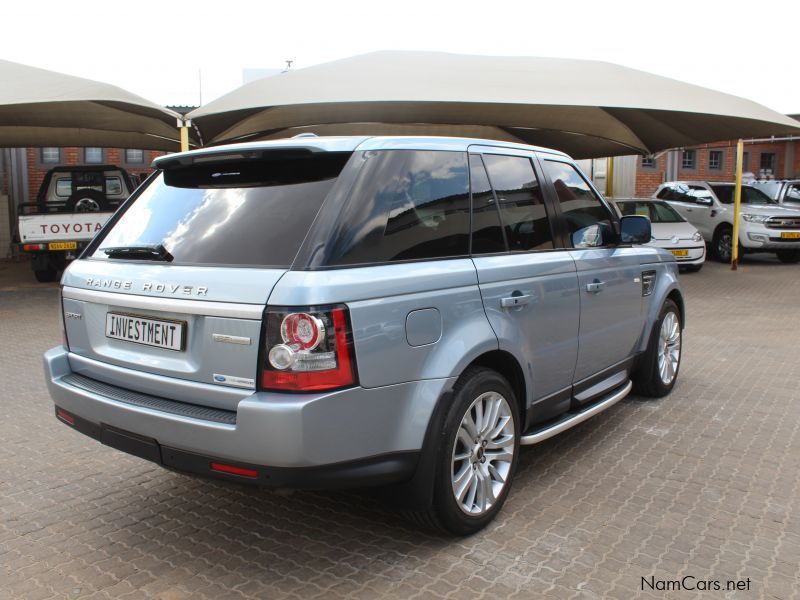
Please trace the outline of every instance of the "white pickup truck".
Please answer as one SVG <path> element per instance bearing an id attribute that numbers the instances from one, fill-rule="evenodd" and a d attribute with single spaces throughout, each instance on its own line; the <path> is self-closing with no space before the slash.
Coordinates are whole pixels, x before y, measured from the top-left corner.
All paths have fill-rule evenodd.
<path id="1" fill-rule="evenodd" d="M 21 250 L 32 254 L 32 269 L 37 280 L 41 282 L 56 281 L 70 260 L 74 259 L 114 213 L 116 209 L 130 194 L 136 186 L 136 180 L 122 168 L 108 165 L 64 166 L 51 169 L 45 176 L 35 202 L 23 204 L 20 208 L 18 223 Z"/>

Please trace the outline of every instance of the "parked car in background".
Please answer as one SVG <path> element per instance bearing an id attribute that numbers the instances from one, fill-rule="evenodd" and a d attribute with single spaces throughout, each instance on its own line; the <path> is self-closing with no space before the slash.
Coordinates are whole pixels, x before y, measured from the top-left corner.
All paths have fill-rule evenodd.
<path id="1" fill-rule="evenodd" d="M 635 198 L 627 199 L 622 198 L 613 200 L 622 216 L 633 215 L 645 216 L 651 220 L 652 238 L 651 245 L 665 249 L 674 255 L 680 268 L 689 271 L 699 271 L 705 262 L 706 246 L 704 239 L 698 230 L 665 201 L 650 199 Z"/>
<path id="2" fill-rule="evenodd" d="M 448 138 L 306 138 L 215 147 L 158 158 L 159 174 L 144 184 L 65 272 L 61 293 L 66 343 L 45 353 L 47 377 L 58 420 L 106 444 L 173 469 L 262 486 L 319 488 L 395 484 L 393 496 L 427 522 L 459 535 L 477 532 L 496 516 L 508 494 L 521 446 L 540 442 L 591 417 L 625 397 L 635 384 L 638 394 L 661 397 L 673 390 L 680 365 L 684 310 L 674 255 L 650 246 L 650 221 L 639 216 L 619 217 L 568 157 L 560 152 L 502 142 Z"/>
<path id="3" fill-rule="evenodd" d="M 136 187 L 138 181 L 123 169 L 112 165 L 93 165 L 89 166 L 60 166 L 47 171 L 34 202 L 21 204 L 18 225 L 21 251 L 32 254 L 31 264 L 36 279 L 41 282 L 56 281 L 68 262 L 74 259 Z"/>
<path id="4" fill-rule="evenodd" d="M 757 180 L 750 182 L 753 187 L 762 191 L 781 205 L 795 209 L 800 209 L 800 179 L 793 179 L 791 180 Z"/>
<path id="5" fill-rule="evenodd" d="M 710 247 L 711 256 L 722 262 L 730 262 L 733 242 L 734 183 L 695 181 L 675 181 L 661 184 L 654 194 L 656 198 L 666 201 L 699 230 Z M 752 185 L 742 185 L 739 243 L 742 252 L 773 252 L 781 262 L 794 263 L 800 261 L 800 209 L 783 206 Z"/>

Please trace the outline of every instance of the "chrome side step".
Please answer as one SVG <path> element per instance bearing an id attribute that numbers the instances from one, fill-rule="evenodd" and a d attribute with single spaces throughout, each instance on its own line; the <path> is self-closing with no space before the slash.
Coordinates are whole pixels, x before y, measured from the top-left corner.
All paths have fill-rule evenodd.
<path id="1" fill-rule="evenodd" d="M 527 434 L 522 435 L 520 439 L 520 445 L 533 445 L 544 441 L 574 426 L 579 424 L 597 414 L 612 406 L 627 396 L 630 392 L 633 385 L 630 380 L 620 388 L 605 399 L 593 404 L 585 410 L 560 420 L 546 428 Z"/>

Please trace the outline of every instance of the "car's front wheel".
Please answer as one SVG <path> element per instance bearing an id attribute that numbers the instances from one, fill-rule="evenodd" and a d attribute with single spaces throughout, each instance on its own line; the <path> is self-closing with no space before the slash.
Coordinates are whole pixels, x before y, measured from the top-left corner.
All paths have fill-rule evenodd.
<path id="1" fill-rule="evenodd" d="M 436 452 L 436 469 L 433 506 L 426 514 L 426 521 L 456 535 L 469 535 L 482 529 L 499 513 L 508 495 L 519 452 L 520 419 L 518 405 L 513 391 L 505 378 L 493 370 L 482 367 L 473 367 L 465 372 L 455 386 L 453 401 L 446 416 Z"/>
<path id="2" fill-rule="evenodd" d="M 680 312 L 675 302 L 667 298 L 662 308 L 652 330 L 647 350 L 643 354 L 634 378 L 635 390 L 637 394 L 653 397 L 661 397 L 670 393 L 676 382 L 679 370 L 682 351 L 682 326 Z"/>
<path id="3" fill-rule="evenodd" d="M 711 252 L 716 260 L 723 263 L 730 263 L 732 258 L 733 236 L 733 228 L 729 225 L 722 225 L 717 228 L 714 234 L 711 247 Z"/>

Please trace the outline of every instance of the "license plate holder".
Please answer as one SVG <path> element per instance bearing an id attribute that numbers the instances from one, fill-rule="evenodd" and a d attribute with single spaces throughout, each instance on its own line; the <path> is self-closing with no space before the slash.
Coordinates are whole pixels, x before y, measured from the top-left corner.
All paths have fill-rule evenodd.
<path id="1" fill-rule="evenodd" d="M 107 338 L 179 352 L 185 350 L 188 325 L 185 321 L 156 318 L 142 315 L 114 312 L 108 312 L 106 316 L 105 333 Z"/>
<path id="2" fill-rule="evenodd" d="M 800 232 L 782 232 L 781 234 L 781 238 L 784 239 L 800 239 Z"/>
<path id="3" fill-rule="evenodd" d="M 48 250 L 77 250 L 77 242 L 48 242 Z"/>

